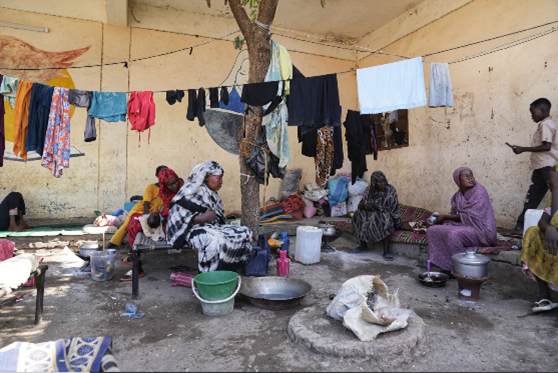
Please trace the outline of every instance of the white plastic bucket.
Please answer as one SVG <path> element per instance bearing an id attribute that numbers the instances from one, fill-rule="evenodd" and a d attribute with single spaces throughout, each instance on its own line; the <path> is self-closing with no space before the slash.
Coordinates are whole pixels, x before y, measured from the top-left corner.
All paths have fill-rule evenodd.
<path id="1" fill-rule="evenodd" d="M 317 227 L 307 226 L 301 226 L 297 228 L 295 260 L 303 264 L 312 264 L 320 262 L 321 252 L 321 243 L 323 231 Z"/>
<path id="2" fill-rule="evenodd" d="M 228 315 L 233 312 L 234 308 L 234 299 L 240 289 L 242 281 L 241 277 L 239 275 L 238 280 L 238 284 L 236 289 L 234 293 L 229 297 L 223 300 L 213 301 L 209 301 L 202 299 L 196 286 L 195 281 L 192 281 L 192 290 L 195 296 L 201 301 L 202 311 L 205 315 L 215 317 L 224 316 Z"/>
<path id="3" fill-rule="evenodd" d="M 539 221 L 542 216 L 544 210 L 542 210 L 530 209 L 526 211 L 524 219 L 524 226 L 523 235 L 524 237 L 527 230 L 527 229 L 533 226 L 537 226 Z"/>

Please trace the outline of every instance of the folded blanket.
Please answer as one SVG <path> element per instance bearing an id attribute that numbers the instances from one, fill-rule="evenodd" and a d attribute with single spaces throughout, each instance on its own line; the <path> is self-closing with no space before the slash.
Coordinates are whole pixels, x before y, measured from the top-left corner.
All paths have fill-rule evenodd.
<path id="1" fill-rule="evenodd" d="M 27 282 L 31 273 L 37 269 L 39 265 L 38 259 L 32 254 L 22 254 L 4 261 L 0 263 L 0 289 L 6 288 L 8 294 L 12 292 L 12 289 L 16 289 Z"/>

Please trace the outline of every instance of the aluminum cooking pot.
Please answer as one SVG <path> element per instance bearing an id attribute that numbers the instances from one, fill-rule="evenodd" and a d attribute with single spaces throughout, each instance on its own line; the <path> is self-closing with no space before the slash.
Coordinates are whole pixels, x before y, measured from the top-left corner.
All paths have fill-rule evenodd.
<path id="1" fill-rule="evenodd" d="M 93 241 L 88 241 L 90 242 L 86 242 L 79 246 L 80 256 L 85 258 L 89 258 L 89 255 L 91 252 L 98 251 L 102 248 L 100 246 L 97 242 Z"/>
<path id="2" fill-rule="evenodd" d="M 323 232 L 323 235 L 326 236 L 332 236 L 336 235 L 336 229 L 333 225 L 327 224 L 320 224 L 319 227 Z"/>
<path id="3" fill-rule="evenodd" d="M 465 276 L 477 278 L 484 277 L 488 276 L 488 270 L 487 266 L 490 259 L 484 255 L 478 254 L 473 250 L 469 250 L 464 253 L 453 254 L 452 258 L 454 262 L 454 269 L 455 273 Z"/>

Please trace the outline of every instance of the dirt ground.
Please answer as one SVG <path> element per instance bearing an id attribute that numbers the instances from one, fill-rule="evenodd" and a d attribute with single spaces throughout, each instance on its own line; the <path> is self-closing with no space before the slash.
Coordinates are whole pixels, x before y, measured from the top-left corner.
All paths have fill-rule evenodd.
<path id="1" fill-rule="evenodd" d="M 113 336 L 114 353 L 120 368 L 125 371 L 382 371 L 556 371 L 558 351 L 558 310 L 534 315 L 529 308 L 534 298 L 519 299 L 512 288 L 495 288 L 489 281 L 483 285 L 480 302 L 475 303 L 460 301 L 457 296 L 457 280 L 450 280 L 444 288 L 425 288 L 415 279 L 423 270 L 414 261 L 396 256 L 395 261 L 387 264 L 378 253 L 350 254 L 341 250 L 323 255 L 321 263 L 307 266 L 295 263 L 291 265 L 291 277 L 304 279 L 313 285 L 312 291 L 297 308 L 283 311 L 271 311 L 255 308 L 242 296 L 236 296 L 234 313 L 226 317 L 214 318 L 203 315 L 200 304 L 188 287 L 170 287 L 170 267 L 177 265 L 196 266 L 196 254 L 191 251 L 170 255 L 163 251 L 147 253 L 143 263 L 147 276 L 140 280 L 140 300 L 131 301 L 131 283 L 120 283 L 116 280 L 131 268 L 117 261 L 114 280 L 106 282 L 95 282 L 77 270 L 83 262 L 61 250 L 50 250 L 44 261 L 49 265 L 43 324 L 33 326 L 35 301 L 30 295 L 35 289 L 16 291 L 16 295 L 26 294 L 24 301 L 3 306 L 0 310 L 0 348 L 16 341 L 40 342 L 75 336 Z M 327 304 L 329 295 L 337 292 L 343 282 L 352 277 L 363 274 L 380 275 L 392 291 L 398 289 L 401 303 L 407 303 L 426 323 L 427 340 L 420 345 L 420 354 L 409 357 L 405 363 L 395 365 L 381 364 L 372 360 L 354 360 L 321 355 L 291 341 L 287 335 L 287 322 L 297 312 L 309 306 Z M 147 315 L 140 320 L 121 316 L 127 302 L 131 302 Z M 331 245 L 344 250 L 354 244 L 342 237 Z M 118 251 L 117 260 L 126 255 L 123 248 Z M 270 263 L 270 273 L 275 275 L 275 265 Z"/>

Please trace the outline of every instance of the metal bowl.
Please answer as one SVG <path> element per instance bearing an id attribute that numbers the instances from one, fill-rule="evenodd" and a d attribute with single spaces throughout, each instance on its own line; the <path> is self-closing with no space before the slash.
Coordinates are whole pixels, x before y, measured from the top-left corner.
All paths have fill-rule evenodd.
<path id="1" fill-rule="evenodd" d="M 426 286 L 431 287 L 440 287 L 444 286 L 449 277 L 448 275 L 440 272 L 434 272 L 430 271 L 432 272 L 425 272 L 421 274 L 419 274 L 418 278 L 421 283 Z"/>
<path id="2" fill-rule="evenodd" d="M 251 278 L 243 281 L 240 291 L 249 301 L 253 305 L 259 308 L 271 310 L 279 310 L 292 308 L 297 306 L 307 294 L 311 291 L 312 287 L 309 283 L 303 280 L 290 278 L 269 276 L 271 277 Z"/>

